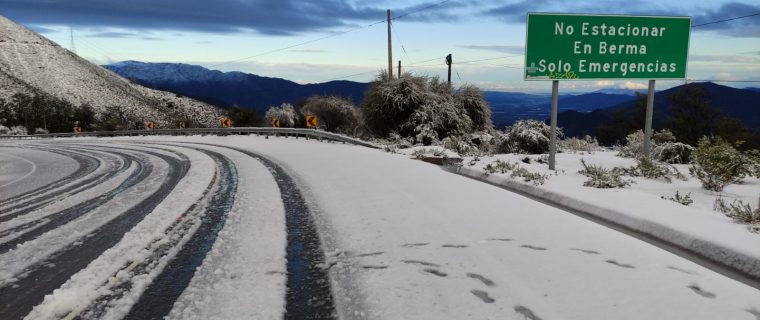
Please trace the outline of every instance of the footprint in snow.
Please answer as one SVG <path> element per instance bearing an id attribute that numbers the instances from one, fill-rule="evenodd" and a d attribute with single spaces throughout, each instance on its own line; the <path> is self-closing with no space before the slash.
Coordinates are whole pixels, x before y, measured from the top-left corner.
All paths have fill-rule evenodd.
<path id="1" fill-rule="evenodd" d="M 702 289 L 696 284 L 691 284 L 693 285 L 688 286 L 688 288 L 695 292 L 695 293 L 707 298 L 711 298 L 711 299 L 716 297 L 716 294 L 712 293 L 713 292 L 706 291 Z"/>
<path id="2" fill-rule="evenodd" d="M 441 246 L 445 248 L 465 248 L 469 247 L 467 245 L 449 244 L 445 244 Z"/>
<path id="3" fill-rule="evenodd" d="M 535 246 L 529 245 L 522 245 L 519 247 L 526 248 L 538 251 L 542 251 L 547 250 L 547 248 Z"/>
<path id="4" fill-rule="evenodd" d="M 440 267 L 440 265 L 433 263 L 423 261 L 415 260 L 402 260 L 403 263 L 410 264 L 415 264 L 432 267 Z"/>
<path id="5" fill-rule="evenodd" d="M 582 252 L 588 254 L 600 254 L 599 252 L 592 250 L 583 249 L 577 248 L 570 248 L 569 250 L 577 251 Z"/>
<path id="6" fill-rule="evenodd" d="M 493 287 L 495 284 L 493 281 L 481 275 L 474 273 L 467 273 L 466 275 L 471 278 L 481 281 L 484 284 L 489 287 Z"/>
<path id="7" fill-rule="evenodd" d="M 429 244 L 430 243 L 408 243 L 401 246 L 406 247 L 414 247 L 425 246 Z"/>
<path id="8" fill-rule="evenodd" d="M 384 269 L 388 268 L 388 266 L 382 265 L 365 265 L 361 267 L 365 269 Z"/>
<path id="9" fill-rule="evenodd" d="M 380 251 L 376 252 L 375 252 L 360 254 L 358 254 L 354 257 L 364 257 L 380 255 L 384 254 L 384 252 Z"/>
<path id="10" fill-rule="evenodd" d="M 532 310 L 524 306 L 520 305 L 516 305 L 513 310 L 527 319 L 530 320 L 542 320 L 542 318 L 541 318 L 535 314 Z"/>
<path id="11" fill-rule="evenodd" d="M 487 292 L 479 290 L 471 290 L 470 292 L 481 300 L 486 303 L 491 303 L 495 302 L 495 300 L 489 296 Z"/>
<path id="12" fill-rule="evenodd" d="M 684 269 L 673 266 L 667 266 L 667 268 L 673 270 L 678 271 L 682 273 L 689 274 L 693 274 L 694 272 Z"/>
<path id="13" fill-rule="evenodd" d="M 449 274 L 446 274 L 446 273 L 433 268 L 426 268 L 422 271 L 441 277 L 445 277 Z"/>
<path id="14" fill-rule="evenodd" d="M 635 266 L 628 264 L 626 264 L 620 263 L 614 260 L 605 260 L 605 262 L 615 265 L 619 267 L 632 269 L 636 267 Z"/>

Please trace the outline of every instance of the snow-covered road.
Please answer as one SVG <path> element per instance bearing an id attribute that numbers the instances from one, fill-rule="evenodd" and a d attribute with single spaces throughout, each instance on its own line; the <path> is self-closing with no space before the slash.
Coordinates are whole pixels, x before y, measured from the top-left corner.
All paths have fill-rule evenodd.
<path id="1" fill-rule="evenodd" d="M 399 155 L 355 146 L 282 138 L 232 136 L 224 137 L 158 137 L 0 142 L 0 319 L 120 318 L 231 319 L 330 318 L 330 312 L 344 319 L 760 319 L 760 291 L 655 246 L 574 215 L 489 185 L 446 172 L 440 168 Z"/>

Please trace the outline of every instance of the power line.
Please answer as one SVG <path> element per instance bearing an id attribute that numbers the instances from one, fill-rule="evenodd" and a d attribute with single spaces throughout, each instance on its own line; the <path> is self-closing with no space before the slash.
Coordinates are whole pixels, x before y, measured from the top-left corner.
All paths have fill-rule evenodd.
<path id="1" fill-rule="evenodd" d="M 302 42 L 253 55 L 208 66 L 209 67 L 214 67 L 250 59 L 274 53 L 283 51 L 308 44 L 331 38 L 339 36 L 363 29 L 369 28 L 382 23 L 386 23 L 389 19 L 383 19 L 366 25 L 357 27 L 322 37 Z M 452 0 L 445 0 L 402 15 L 390 19 L 390 21 L 403 18 L 407 16 L 439 6 L 451 1 Z"/>
<path id="2" fill-rule="evenodd" d="M 731 21 L 746 18 L 760 15 L 760 11 L 755 13 L 747 15 L 731 18 L 720 20 L 694 25 L 692 25 L 692 28 L 704 26 L 714 24 Z"/>
<path id="3" fill-rule="evenodd" d="M 397 30 L 396 32 L 395 24 L 391 24 L 392 29 L 395 36 L 395 40 L 396 38 L 400 44 L 405 55 L 410 62 L 411 60 L 411 59 L 408 54 L 403 43 L 403 42 L 398 34 Z"/>

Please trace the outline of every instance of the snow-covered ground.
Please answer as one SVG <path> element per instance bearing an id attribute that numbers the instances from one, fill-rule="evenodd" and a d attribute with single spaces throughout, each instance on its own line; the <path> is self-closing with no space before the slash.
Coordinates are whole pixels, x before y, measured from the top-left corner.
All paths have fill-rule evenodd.
<path id="1" fill-rule="evenodd" d="M 169 314 L 171 318 L 279 318 L 283 317 L 286 274 L 284 213 L 277 184 L 264 166 L 254 159 L 229 149 L 203 145 L 207 143 L 245 149 L 268 157 L 286 169 L 299 185 L 317 221 L 339 317 L 345 319 L 758 319 L 760 315 L 760 291 L 658 247 L 580 217 L 488 184 L 450 173 L 405 155 L 348 145 L 282 137 L 229 136 L 225 137 L 157 137 L 53 140 L 55 145 L 62 148 L 71 142 L 139 150 L 159 147 L 186 155 L 191 164 L 189 173 L 162 203 L 119 242 L 79 272 L 34 310 L 30 318 L 59 317 L 103 294 L 98 286 L 128 274 L 117 271 L 128 261 L 139 260 L 168 229 L 199 198 L 217 170 L 207 155 L 190 148 L 206 149 L 220 153 L 236 164 L 239 180 L 235 202 L 213 247 Z M 709 200 L 698 200 L 697 190 L 687 182 L 678 185 L 682 193 L 691 191 L 696 203 L 689 208 L 660 198 L 657 184 L 641 181 L 630 188 L 604 193 L 581 186 L 584 179 L 575 176 L 578 155 L 560 155 L 557 168 L 566 170 L 541 186 L 574 193 L 580 198 L 601 198 L 622 208 L 644 205 L 648 212 L 690 210 L 705 217 Z M 735 234 L 718 234 L 720 238 L 745 239 L 737 233 L 760 238 L 716 213 L 709 213 L 717 225 L 735 227 Z M 107 314 L 118 318 L 137 298 L 127 294 Z M 585 158 L 607 164 L 624 160 L 601 152 Z M 133 280 L 135 286 L 144 289 L 155 272 Z M 490 159 L 481 159 L 473 168 L 489 163 Z M 743 194 L 743 189 L 729 188 L 727 192 Z M 638 201 L 621 202 L 628 194 Z M 148 142 L 144 147 L 133 143 Z"/>

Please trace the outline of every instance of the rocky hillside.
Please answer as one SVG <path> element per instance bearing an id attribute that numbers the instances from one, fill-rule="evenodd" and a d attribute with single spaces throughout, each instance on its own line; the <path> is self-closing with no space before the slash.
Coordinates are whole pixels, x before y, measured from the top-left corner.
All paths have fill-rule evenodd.
<path id="1" fill-rule="evenodd" d="M 205 103 L 171 93 L 146 88 L 130 82 L 114 73 L 87 61 L 34 32 L 0 15 L 0 99 L 7 101 L 18 93 L 29 95 L 46 95 L 66 102 L 76 107 L 86 105 L 91 106 L 97 119 L 103 119 L 117 112 L 128 123 L 153 121 L 160 127 L 173 127 L 176 121 L 185 120 L 200 128 L 218 126 L 221 113 L 219 109 Z"/>

